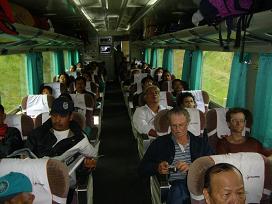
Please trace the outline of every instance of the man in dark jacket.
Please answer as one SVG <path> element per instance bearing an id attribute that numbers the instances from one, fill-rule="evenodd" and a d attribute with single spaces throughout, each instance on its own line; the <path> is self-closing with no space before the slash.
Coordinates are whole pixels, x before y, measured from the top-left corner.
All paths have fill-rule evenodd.
<path id="1" fill-rule="evenodd" d="M 182 204 L 190 202 L 190 196 L 187 187 L 186 179 L 190 164 L 196 159 L 202 156 L 213 155 L 213 151 L 207 143 L 207 138 L 197 137 L 188 131 L 188 127 L 190 120 L 190 116 L 187 110 L 178 108 L 174 108 L 168 112 L 168 117 L 171 129 L 171 133 L 167 135 L 159 137 L 151 143 L 140 164 L 139 169 L 139 174 L 143 177 L 157 175 L 169 175 L 169 182 L 171 186 L 167 199 L 167 204 Z"/>
<path id="2" fill-rule="evenodd" d="M 4 108 L 1 104 L 0 106 L 0 158 L 3 158 L 12 153 L 14 151 L 23 148 L 24 146 L 21 135 L 20 131 L 17 128 L 13 127 L 8 127 L 6 123 L 5 125 L 6 114 L 5 113 Z"/>
<path id="3" fill-rule="evenodd" d="M 84 165 L 85 168 L 90 169 L 95 167 L 95 161 L 91 158 L 97 156 L 98 148 L 98 143 L 96 147 L 94 147 L 90 144 L 86 136 L 83 132 L 80 127 L 76 122 L 72 121 L 72 112 L 74 109 L 74 105 L 72 101 L 66 97 L 62 96 L 54 100 L 52 106 L 50 114 L 51 118 L 46 121 L 43 125 L 34 130 L 28 138 L 26 142 L 26 147 L 28 148 L 35 154 L 40 158 L 45 157 L 52 157 L 63 161 L 69 166 L 76 156 L 81 155 L 85 156 Z M 70 188 L 72 189 L 75 184 L 75 174 L 72 174 L 70 182 Z"/>

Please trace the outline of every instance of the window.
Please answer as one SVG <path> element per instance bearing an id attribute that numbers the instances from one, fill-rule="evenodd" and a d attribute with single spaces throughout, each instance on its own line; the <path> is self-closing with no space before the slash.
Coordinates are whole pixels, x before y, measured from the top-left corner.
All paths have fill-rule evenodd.
<path id="1" fill-rule="evenodd" d="M 18 54 L 16 55 L 0 56 L 0 65 L 1 69 L 0 82 L 1 91 L 0 92 L 1 98 L 1 102 L 5 108 L 5 111 L 8 112 L 12 110 L 22 103 L 21 102 L 21 101 L 23 97 L 27 95 L 27 91 L 26 68 L 26 64 L 25 55 L 23 54 Z"/>
<path id="2" fill-rule="evenodd" d="M 43 57 L 43 76 L 44 82 L 52 82 L 53 80 L 53 72 L 50 71 L 53 70 L 52 61 L 53 63 L 53 57 L 51 52 L 44 52 L 42 53 Z"/>
<path id="3" fill-rule="evenodd" d="M 163 57 L 164 49 L 157 49 L 157 67 L 162 67 L 163 59 Z"/>
<path id="4" fill-rule="evenodd" d="M 172 57 L 174 58 L 173 61 L 173 73 L 177 79 L 181 79 L 182 71 L 182 70 L 183 63 L 184 53 L 186 51 L 178 49 L 174 49 L 173 52 L 174 56 Z"/>
<path id="5" fill-rule="evenodd" d="M 233 54 L 232 52 L 216 52 L 207 51 L 203 52 L 203 66 L 202 85 L 202 89 L 208 92 L 210 99 L 211 100 L 216 103 L 224 107 L 226 106 L 226 102 L 228 90 L 231 66 L 232 62 Z"/>

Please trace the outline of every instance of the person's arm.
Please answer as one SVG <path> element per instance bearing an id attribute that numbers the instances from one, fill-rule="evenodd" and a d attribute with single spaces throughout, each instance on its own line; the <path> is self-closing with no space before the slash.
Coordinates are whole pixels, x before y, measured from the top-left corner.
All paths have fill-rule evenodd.
<path id="1" fill-rule="evenodd" d="M 135 129 L 136 127 L 137 132 L 139 132 L 141 134 L 149 134 L 150 130 L 153 129 L 155 131 L 153 126 L 148 123 L 146 116 L 146 114 L 142 108 L 137 108 L 135 111 L 135 112 L 133 116 L 133 122 Z"/>

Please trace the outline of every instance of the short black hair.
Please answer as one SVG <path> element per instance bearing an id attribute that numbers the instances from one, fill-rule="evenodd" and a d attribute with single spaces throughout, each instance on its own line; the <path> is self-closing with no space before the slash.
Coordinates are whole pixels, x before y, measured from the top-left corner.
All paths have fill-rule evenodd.
<path id="1" fill-rule="evenodd" d="M 234 114 L 239 113 L 243 113 L 245 118 L 245 120 L 247 120 L 247 116 L 246 112 L 244 108 L 234 107 L 235 108 L 230 108 L 226 113 L 226 121 L 229 122 L 231 121 L 231 115 Z"/>
<path id="2" fill-rule="evenodd" d="M 215 165 L 210 167 L 210 168 L 206 170 L 204 178 L 204 189 L 205 187 L 210 194 L 211 192 L 211 179 L 212 175 L 217 174 L 223 172 L 234 171 L 238 172 L 241 176 L 242 178 L 242 174 L 239 169 L 232 165 L 233 164 L 225 163 L 220 163 Z"/>
<path id="3" fill-rule="evenodd" d="M 86 78 L 82 76 L 80 76 L 75 79 L 75 85 L 78 81 L 82 80 L 86 86 Z"/>
<path id="4" fill-rule="evenodd" d="M 40 88 L 40 89 L 39 93 L 42 94 L 42 92 L 45 88 L 46 89 L 50 92 L 51 95 L 53 91 L 52 88 L 52 87 L 44 85 L 43 84 Z"/>
<path id="5" fill-rule="evenodd" d="M 196 103 L 195 98 L 192 93 L 188 92 L 183 92 L 181 93 L 180 93 L 176 99 L 177 106 L 183 106 L 184 99 L 188 97 L 192 97 L 196 105 Z"/>
<path id="6" fill-rule="evenodd" d="M 152 80 L 153 82 L 153 77 L 149 75 L 148 75 L 142 79 L 141 82 L 142 86 L 147 80 Z"/>

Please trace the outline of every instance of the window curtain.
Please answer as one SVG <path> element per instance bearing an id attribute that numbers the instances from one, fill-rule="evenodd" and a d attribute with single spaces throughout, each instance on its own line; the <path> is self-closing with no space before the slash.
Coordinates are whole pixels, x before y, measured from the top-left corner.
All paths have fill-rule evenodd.
<path id="1" fill-rule="evenodd" d="M 72 60 L 73 56 L 72 58 L 73 52 L 74 51 L 68 50 L 67 52 L 67 56 L 66 69 L 70 70 L 69 69 L 72 64 L 73 64 Z"/>
<path id="2" fill-rule="evenodd" d="M 164 50 L 163 57 L 163 68 L 165 68 L 171 73 L 173 73 L 173 49 L 167 48 Z"/>
<path id="3" fill-rule="evenodd" d="M 145 48 L 145 61 L 148 65 L 149 64 L 150 58 L 149 53 L 149 49 L 147 48 Z"/>
<path id="4" fill-rule="evenodd" d="M 272 74 L 271 63 L 272 65 L 272 53 L 270 54 L 261 54 L 259 60 L 259 67 L 257 75 L 255 94 L 253 116 L 254 114 L 253 128 L 252 133 L 253 131 L 253 136 L 257 138 L 263 145 L 267 147 L 272 148 L 272 91 L 271 93 L 272 82 L 271 78 Z"/>
<path id="5" fill-rule="evenodd" d="M 27 57 L 26 64 L 27 62 L 27 70 L 28 88 L 28 93 L 31 94 L 37 94 L 39 93 L 39 89 L 41 85 L 43 82 L 43 57 L 41 52 L 35 52 L 33 53 L 28 53 L 26 57 Z"/>
<path id="6" fill-rule="evenodd" d="M 55 51 L 54 54 L 54 75 L 58 75 L 63 72 L 65 71 L 64 64 L 64 58 L 63 51 Z"/>
<path id="7" fill-rule="evenodd" d="M 233 57 L 231 70 L 229 84 L 226 107 L 246 107 L 246 86 L 247 82 L 248 64 L 239 62 L 240 54 L 239 52 L 236 52 Z M 244 57 L 247 62 L 251 59 L 251 54 L 245 52 Z"/>
<path id="8" fill-rule="evenodd" d="M 151 67 L 153 68 L 157 68 L 157 49 L 155 48 L 154 47 L 151 51 Z"/>
<path id="9" fill-rule="evenodd" d="M 185 50 L 183 63 L 182 74 L 182 80 L 188 82 L 189 82 L 190 76 L 191 63 L 192 51 L 188 50 Z"/>
<path id="10" fill-rule="evenodd" d="M 201 89 L 201 80 L 202 70 L 203 52 L 200 50 L 192 51 L 186 50 L 184 55 L 184 59 L 182 76 L 182 80 L 186 81 L 189 85 L 189 88 L 192 90 L 197 90 Z"/>

